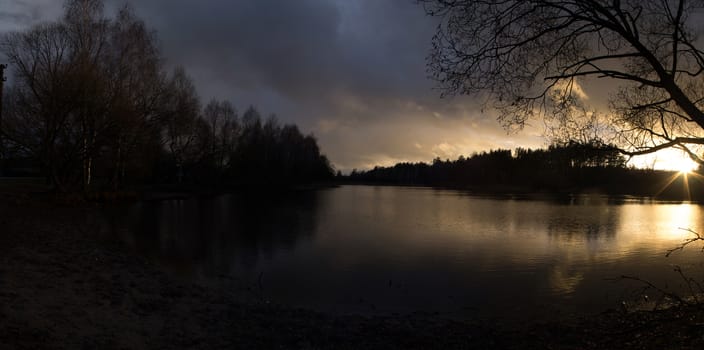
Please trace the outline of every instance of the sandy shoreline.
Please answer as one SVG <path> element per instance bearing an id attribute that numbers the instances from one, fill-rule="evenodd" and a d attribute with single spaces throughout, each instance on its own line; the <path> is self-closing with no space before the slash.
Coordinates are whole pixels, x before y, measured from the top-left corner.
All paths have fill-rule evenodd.
<path id="1" fill-rule="evenodd" d="M 704 348 L 704 313 L 698 310 L 672 310 L 665 312 L 626 314 L 615 311 L 562 323 L 537 323 L 517 327 L 475 320 L 458 321 L 436 318 L 431 315 L 373 316 L 332 315 L 259 302 L 234 291 L 243 288 L 228 280 L 206 285 L 183 282 L 168 275 L 157 267 L 98 237 L 91 219 L 95 204 L 80 204 L 68 207 L 45 203 L 20 196 L 0 197 L 0 348 L 98 348 L 119 349 L 194 348 L 354 349 L 543 348 L 577 349 L 590 348 Z"/>

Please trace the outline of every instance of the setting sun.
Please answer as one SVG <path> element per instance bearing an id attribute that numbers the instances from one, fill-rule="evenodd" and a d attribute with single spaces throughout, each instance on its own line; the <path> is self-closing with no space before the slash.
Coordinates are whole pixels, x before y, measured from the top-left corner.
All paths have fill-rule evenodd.
<path id="1" fill-rule="evenodd" d="M 698 165 L 698 164 L 690 160 L 685 161 L 687 162 L 683 162 L 677 165 L 679 167 L 676 169 L 682 173 L 689 173 L 697 169 Z"/>
<path id="2" fill-rule="evenodd" d="M 679 171 L 681 173 L 689 173 L 697 169 L 698 164 L 686 156 L 681 157 L 677 158 L 674 157 L 666 160 L 665 162 L 667 167 L 673 170 Z"/>

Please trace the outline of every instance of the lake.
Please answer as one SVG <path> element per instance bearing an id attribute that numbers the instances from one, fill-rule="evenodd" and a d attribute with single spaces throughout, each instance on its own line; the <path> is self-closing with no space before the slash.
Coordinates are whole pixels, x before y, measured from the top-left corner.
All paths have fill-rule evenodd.
<path id="1" fill-rule="evenodd" d="M 666 258 L 664 253 L 692 235 L 684 229 L 702 229 L 702 206 L 695 204 L 658 202 L 647 199 L 591 195 L 551 197 L 545 196 L 478 196 L 462 191 L 425 188 L 370 186 L 344 186 L 325 190 L 292 192 L 282 195 L 248 193 L 175 200 L 146 201 L 110 209 L 105 216 L 113 234 L 129 248 L 181 278 L 205 280 L 232 279 L 262 300 L 332 312 L 374 314 L 425 312 L 451 317 L 484 317 L 518 319 L 551 318 L 596 312 L 644 299 L 643 294 L 655 301 L 657 293 L 640 291 L 642 284 L 619 278 L 623 275 L 637 276 L 671 291 L 684 291 L 684 282 L 673 270 L 673 265 L 681 265 L 687 273 L 700 275 L 704 254 L 695 245 Z"/>

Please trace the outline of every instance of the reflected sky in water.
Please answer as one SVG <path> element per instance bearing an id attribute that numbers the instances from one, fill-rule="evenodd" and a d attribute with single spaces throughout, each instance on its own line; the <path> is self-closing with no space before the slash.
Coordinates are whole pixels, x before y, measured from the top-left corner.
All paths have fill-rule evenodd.
<path id="1" fill-rule="evenodd" d="M 549 198 L 504 197 L 500 198 L 471 196 L 461 191 L 398 187 L 346 186 L 334 189 L 294 192 L 283 195 L 242 194 L 193 199 L 144 202 L 111 210 L 106 215 L 114 233 L 130 248 L 185 278 L 217 278 L 226 274 L 244 285 L 256 286 L 264 298 L 277 302 L 338 312 L 375 313 L 425 311 L 448 315 L 506 317 L 552 317 L 574 313 L 593 312 L 618 306 L 621 300 L 634 297 L 635 284 L 612 279 L 624 275 L 639 276 L 674 290 L 680 288 L 680 281 L 672 272 L 672 263 L 694 269 L 704 256 L 694 247 L 665 259 L 665 253 L 691 234 L 684 229 L 701 230 L 702 214 L 701 205 L 596 196 Z"/>

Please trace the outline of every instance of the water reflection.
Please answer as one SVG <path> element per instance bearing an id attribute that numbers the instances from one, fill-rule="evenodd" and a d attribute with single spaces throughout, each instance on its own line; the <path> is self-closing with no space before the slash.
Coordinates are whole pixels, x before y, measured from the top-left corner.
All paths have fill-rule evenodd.
<path id="1" fill-rule="evenodd" d="M 557 265 L 552 268 L 550 276 L 550 288 L 554 294 L 564 295 L 569 294 L 574 292 L 584 277 L 583 273 L 574 271 L 572 271 L 564 266 L 560 265 Z"/>
<path id="2" fill-rule="evenodd" d="M 264 276 L 262 292 L 273 301 L 344 312 L 408 312 L 418 310 L 468 314 L 517 314 L 534 317 L 550 310 L 594 311 L 616 305 L 625 297 L 624 284 L 606 280 L 621 275 L 632 275 L 677 288 L 670 264 L 686 264 L 702 258 L 695 248 L 668 259 L 664 258 L 666 250 L 674 247 L 689 234 L 678 227 L 701 230 L 702 218 L 701 207 L 695 204 L 659 203 L 639 198 L 592 196 L 530 197 L 477 197 L 461 191 L 415 188 L 346 186 L 326 191 L 299 192 L 283 196 L 235 195 L 210 198 L 142 203 L 111 212 L 112 221 L 126 242 L 136 250 L 182 272 L 203 275 L 229 274 L 257 284 L 257 276 Z"/>
<path id="3" fill-rule="evenodd" d="M 325 193 L 312 191 L 294 194 L 280 195 L 243 194 L 212 197 L 142 202 L 128 207 L 114 208 L 107 214 L 115 230 L 131 248 L 154 259 L 172 269 L 185 273 L 199 273 L 209 275 L 228 274 L 235 268 L 255 268 L 260 260 L 270 258 L 279 251 L 293 250 L 300 241 L 311 240 L 316 230 L 317 208 L 324 199 Z"/>

